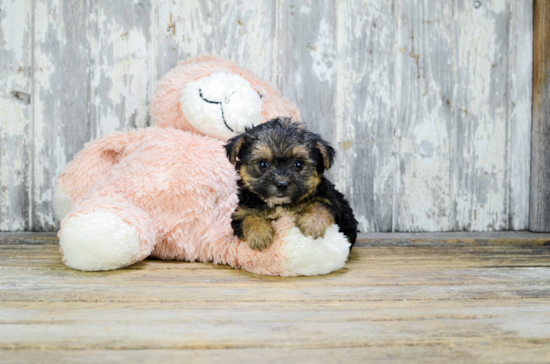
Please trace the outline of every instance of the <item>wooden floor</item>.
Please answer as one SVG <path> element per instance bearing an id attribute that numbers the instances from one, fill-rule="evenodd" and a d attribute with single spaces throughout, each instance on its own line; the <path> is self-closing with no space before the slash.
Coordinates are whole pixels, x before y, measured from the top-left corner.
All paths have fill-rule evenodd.
<path id="1" fill-rule="evenodd" d="M 0 238 L 0 362 L 89 363 L 154 363 L 171 361 L 195 363 L 217 362 L 230 363 L 254 362 L 269 363 L 340 363 L 391 362 L 424 363 L 464 362 L 550 363 L 550 235 L 522 233 L 480 234 L 365 234 L 345 268 L 328 276 L 292 278 L 258 276 L 221 266 L 148 260 L 120 271 L 89 273 L 70 270 L 61 263 L 56 239 L 53 235 L 4 234 Z"/>

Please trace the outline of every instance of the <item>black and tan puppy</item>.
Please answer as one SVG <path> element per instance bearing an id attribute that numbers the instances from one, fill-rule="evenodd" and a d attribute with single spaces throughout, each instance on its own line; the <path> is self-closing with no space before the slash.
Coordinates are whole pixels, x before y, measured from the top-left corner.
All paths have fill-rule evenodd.
<path id="1" fill-rule="evenodd" d="M 249 244 L 252 249 L 262 250 L 272 243 L 274 233 L 271 221 L 286 215 L 294 215 L 297 226 L 304 235 L 316 238 L 323 237 L 327 228 L 335 223 L 353 246 L 356 240 L 357 224 L 352 209 L 342 194 L 335 189 L 334 185 L 323 176 L 324 171 L 332 166 L 335 155 L 334 149 L 318 135 L 308 131 L 301 125 L 285 118 L 278 118 L 250 129 L 244 133 L 229 140 L 226 149 L 229 160 L 234 164 L 241 177 L 239 184 L 239 204 L 232 217 L 232 226 L 236 235 Z"/>

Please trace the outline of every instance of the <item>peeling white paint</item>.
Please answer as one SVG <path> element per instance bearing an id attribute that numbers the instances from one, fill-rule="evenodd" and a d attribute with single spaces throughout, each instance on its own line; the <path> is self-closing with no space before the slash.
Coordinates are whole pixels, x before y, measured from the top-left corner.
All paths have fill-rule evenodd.
<path id="1" fill-rule="evenodd" d="M 310 47 L 310 53 L 314 61 L 312 66 L 314 72 L 321 81 L 332 82 L 336 66 L 335 63 L 335 57 L 333 49 L 333 35 L 327 22 L 323 19 L 320 24 L 316 42 L 315 45 Z"/>
<path id="2" fill-rule="evenodd" d="M 121 24 L 115 19 L 105 14 L 113 9 L 104 8 L 110 4 L 105 4 L 97 10 L 99 26 L 104 36 L 93 40 L 92 47 L 93 56 L 96 61 L 93 74 L 92 88 L 94 91 L 93 104 L 96 108 L 98 113 L 98 135 L 104 135 L 116 130 L 124 130 L 130 127 L 146 127 L 148 106 L 149 59 L 150 45 L 143 32 L 149 32 L 149 28 L 143 29 L 137 26 L 128 29 L 128 23 Z M 124 108 L 124 114 L 120 111 Z"/>
<path id="3" fill-rule="evenodd" d="M 185 7 L 170 2 L 160 1 L 159 6 L 159 22 L 158 27 L 160 36 L 161 56 L 158 61 L 164 72 L 175 65 L 175 61 L 183 60 L 189 57 L 203 54 L 212 53 L 234 61 L 275 85 L 277 81 L 276 40 L 274 32 L 275 28 L 275 20 L 276 2 L 264 1 L 259 0 L 238 2 L 224 0 L 213 3 L 207 2 L 208 7 L 214 7 L 216 11 L 205 9 L 203 0 L 194 0 L 187 2 Z M 176 29 L 170 27 L 172 23 Z M 171 53 L 176 56 L 170 58 Z"/>
<path id="4" fill-rule="evenodd" d="M 382 11 L 372 11 L 381 5 L 376 1 L 337 2 L 337 32 L 336 105 L 335 145 L 339 153 L 333 174 L 336 187 L 347 195 L 357 213 L 361 232 L 386 231 L 391 229 L 391 206 L 393 193 L 394 169 L 392 142 L 392 108 L 394 100 L 394 90 L 393 76 L 394 58 L 392 54 L 394 34 L 390 26 L 386 30 L 373 32 L 375 23 L 388 24 L 393 23 L 393 14 L 390 7 L 382 7 Z"/>
<path id="5" fill-rule="evenodd" d="M 27 207 L 16 206 L 32 175 L 36 226 L 47 228 L 55 225 L 50 209 L 53 179 L 77 150 L 70 149 L 98 136 L 148 123 L 147 107 L 158 79 L 181 60 L 200 54 L 213 53 L 237 62 L 283 90 L 301 109 L 302 115 L 332 141 L 339 154 L 331 175 L 338 188 L 345 192 L 355 206 L 362 231 L 397 229 L 403 231 L 477 230 L 524 229 L 528 222 L 531 102 L 532 3 L 500 0 L 460 3 L 432 2 L 428 8 L 416 0 L 398 1 L 360 0 L 338 1 L 334 5 L 306 3 L 292 4 L 287 1 L 206 1 L 124 0 L 116 3 L 100 0 L 92 11 L 74 0 L 35 0 L 33 9 L 30 0 L 3 0 L 2 5 L 0 60 L 11 66 L 0 69 L 0 199 L 0 230 L 24 229 Z M 30 27 L 31 9 L 34 13 L 34 89 L 31 106 L 17 100 L 9 92 L 16 91 L 30 94 Z M 75 115 L 66 103 L 65 87 L 79 88 L 68 91 L 86 97 L 91 92 L 88 108 Z M 63 76 L 74 62 L 62 62 L 67 55 L 90 65 L 73 74 L 79 85 L 68 85 Z M 69 8 L 81 28 L 66 23 Z M 33 145 L 28 145 L 33 107 L 34 114 Z M 74 39 L 73 29 L 88 29 Z M 509 40 L 503 31 L 510 24 Z M 90 133 L 77 133 L 88 127 Z"/>
<path id="6" fill-rule="evenodd" d="M 49 93 L 53 89 L 51 81 L 57 71 L 54 59 L 48 48 L 48 33 L 53 29 L 57 29 L 56 35 L 63 44 L 64 35 L 59 28 L 60 17 L 58 13 L 59 3 L 55 2 L 49 6 L 45 2 L 35 1 L 35 39 L 36 45 L 34 49 L 34 75 L 35 91 L 32 96 L 34 103 L 33 160 L 32 178 L 34 187 L 31 193 L 33 204 L 38 204 L 44 202 L 51 203 L 51 194 L 43 194 L 44 186 L 46 190 L 51 183 L 47 175 L 50 166 L 49 159 L 48 131 L 55 130 L 55 120 L 46 117 L 46 109 L 52 106 L 46 104 L 40 95 L 44 92 Z M 53 214 L 45 214 L 39 209 L 36 214 L 40 223 L 53 224 Z M 60 154 L 60 150 L 54 150 L 51 156 L 55 158 Z"/>
<path id="7" fill-rule="evenodd" d="M 301 15 L 306 15 L 311 13 L 311 7 L 307 5 L 301 5 L 300 7 L 300 11 L 299 11 Z"/>
<path id="8" fill-rule="evenodd" d="M 525 21 L 525 19 L 533 19 L 533 2 L 510 2 L 511 19 L 510 23 L 508 63 L 508 76 L 509 114 L 508 149 L 509 163 L 508 174 L 510 178 L 509 184 L 510 188 L 508 204 L 508 213 L 510 217 L 510 228 L 516 230 L 525 230 L 529 228 L 529 211 L 531 163 L 531 128 L 533 53 L 533 37 L 531 21 Z M 533 211 L 537 211 L 534 206 Z"/>
<path id="9" fill-rule="evenodd" d="M 8 0 L 0 2 L 0 170 L 0 231 L 15 231 L 27 229 L 28 213 L 25 203 L 28 193 L 28 172 L 27 167 L 29 147 L 28 138 L 28 130 L 31 116 L 30 93 L 31 86 L 29 74 L 30 56 L 30 42 L 31 0 L 17 1 Z"/>
<path id="10" fill-rule="evenodd" d="M 2 97 L 0 100 L 0 137 L 4 138 L 11 137 L 20 137 L 26 135 L 26 128 L 28 124 L 28 117 L 24 111 L 25 107 L 19 102 L 12 99 Z"/>
<path id="11" fill-rule="evenodd" d="M 506 10 L 508 6 L 508 1 L 504 0 L 489 0 L 487 1 L 481 1 L 482 6 L 485 5 L 490 10 L 498 14 L 499 14 Z M 514 1 L 516 0 L 511 0 Z"/>
<path id="12" fill-rule="evenodd" d="M 503 21 L 494 14 L 482 11 L 465 10 L 459 13 L 458 21 L 461 25 L 458 37 L 458 46 L 459 50 L 457 62 L 459 79 L 458 84 L 458 119 L 465 131 L 460 157 L 464 164 L 460 166 L 464 177 L 460 180 L 455 177 L 456 205 L 456 220 L 459 228 L 473 231 L 496 230 L 506 229 L 508 225 L 507 201 L 509 185 L 507 174 L 507 119 L 506 92 L 502 92 L 506 84 L 503 72 L 504 66 L 500 64 L 506 44 L 500 36 L 500 27 L 496 22 Z M 501 12 L 497 1 L 492 3 L 496 13 Z"/>
<path id="13" fill-rule="evenodd" d="M 2 32 L 4 44 L 2 46 L 5 52 L 12 52 L 14 58 L 19 60 L 26 56 L 25 38 L 28 34 L 22 26 L 29 24 L 29 20 L 31 1 L 8 1 L 2 3 L 2 13 L 5 13 L 0 22 L 0 28 Z"/>

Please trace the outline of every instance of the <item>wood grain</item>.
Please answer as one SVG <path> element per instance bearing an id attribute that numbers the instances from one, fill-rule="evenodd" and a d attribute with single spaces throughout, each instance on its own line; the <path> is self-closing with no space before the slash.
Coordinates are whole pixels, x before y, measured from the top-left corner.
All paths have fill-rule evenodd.
<path id="1" fill-rule="evenodd" d="M 126 130 L 148 126 L 151 122 L 148 115 L 148 104 L 156 83 L 156 72 L 153 76 L 155 60 L 155 52 L 153 40 L 153 32 L 155 12 L 153 6 L 153 1 L 141 1 L 137 2 L 130 0 L 119 1 L 95 0 L 89 18 L 91 32 L 89 36 L 90 48 L 90 72 L 91 86 L 90 116 L 92 129 L 88 139 L 94 139 L 117 130 Z"/>
<path id="2" fill-rule="evenodd" d="M 508 45 L 507 37 L 510 21 L 509 2 L 496 0 L 479 2 L 459 2 L 456 19 L 456 24 L 460 26 L 457 32 L 456 84 L 456 94 L 454 116 L 455 153 L 453 157 L 454 170 L 452 179 L 453 187 L 453 198 L 456 214 L 455 230 L 490 231 L 507 229 L 509 221 L 507 207 L 509 186 L 507 153 L 516 153 L 508 149 L 507 136 L 509 132 L 509 111 L 507 90 L 508 82 Z"/>
<path id="3" fill-rule="evenodd" d="M 3 235 L 0 245 L 0 362 L 36 361 L 45 362 L 120 362 L 134 360 L 146 363 L 174 359 L 202 362 L 233 362 L 264 358 L 269 362 L 332 362 L 344 359 L 353 362 L 386 361 L 429 362 L 454 361 L 545 362 L 550 341 L 550 247 L 528 242 L 540 239 L 538 234 L 516 236 L 526 244 L 456 246 L 452 243 L 437 247 L 412 245 L 357 247 L 343 270 L 325 276 L 288 278 L 260 276 L 213 264 L 170 262 L 147 260 L 120 271 L 90 273 L 71 270 L 62 264 L 55 238 L 47 236 L 21 236 L 19 242 Z"/>
<path id="4" fill-rule="evenodd" d="M 54 220 L 52 208 L 53 186 L 55 177 L 60 174 L 64 166 L 91 138 L 91 122 L 88 114 L 91 100 L 90 93 L 91 89 L 90 68 L 90 36 L 89 22 L 90 10 L 87 3 L 79 0 L 35 0 L 34 5 L 34 69 L 33 110 L 34 116 L 32 150 L 32 179 L 30 229 L 36 231 L 55 231 L 59 224 Z"/>
<path id="5" fill-rule="evenodd" d="M 256 0 L 250 1 L 221 1 L 183 0 L 181 1 L 158 1 L 158 19 L 157 30 L 158 38 L 157 69 L 158 77 L 161 77 L 181 61 L 201 54 L 214 54 L 233 61 L 249 69 L 275 86 L 277 81 L 278 73 L 276 34 L 276 2 Z"/>
<path id="6" fill-rule="evenodd" d="M 407 2 L 400 3 L 397 7 L 398 16 L 396 93 L 398 101 L 396 116 L 395 152 L 397 156 L 396 179 L 394 202 L 394 231 L 437 231 L 454 230 L 453 198 L 452 193 L 454 144 L 453 139 L 454 132 L 452 119 L 455 100 L 454 90 L 456 83 L 454 65 L 456 64 L 455 27 L 449 27 L 453 22 L 453 4 L 449 2 Z"/>
<path id="7" fill-rule="evenodd" d="M 278 6 L 278 21 L 277 28 L 279 67 L 279 77 L 278 86 L 284 96 L 297 104 L 303 120 L 310 129 L 321 134 L 327 140 L 333 142 L 336 124 L 335 96 L 337 75 L 336 52 L 336 14 L 335 3 L 331 1 L 319 2 L 309 1 L 280 0 Z"/>
<path id="8" fill-rule="evenodd" d="M 526 362 L 546 364 L 547 349 L 541 345 L 526 343 L 522 345 L 509 345 L 508 341 L 490 351 L 486 349 L 487 343 L 474 340 L 469 342 L 461 341 L 459 346 L 445 343 L 422 346 L 404 345 L 400 343 L 390 346 L 367 346 L 355 348 L 301 349 L 275 348 L 218 349 L 164 350 L 126 350 L 122 351 L 110 350 L 84 350 L 68 351 L 34 350 L 7 351 L 0 362 L 7 363 L 19 363 L 24 361 L 48 363 L 125 363 L 129 362 L 152 363 L 164 362 L 205 363 L 242 363 L 244 358 L 251 362 L 260 362 L 270 364 L 290 362 L 295 363 L 373 363 L 386 362 L 411 363 L 411 358 L 421 358 L 422 363 L 443 363 L 487 362 L 510 363 Z"/>
<path id="9" fill-rule="evenodd" d="M 1 0 L 0 5 L 0 231 L 9 231 L 28 230 L 29 204 L 29 132 L 32 127 L 31 121 L 32 117 L 31 94 L 32 84 L 31 76 L 32 48 L 32 4 L 30 0 L 16 2 L 8 0 Z"/>
<path id="10" fill-rule="evenodd" d="M 550 187 L 548 181 L 550 181 L 550 165 L 548 156 L 550 152 L 550 48 L 550 4 L 545 1 L 534 0 L 534 10 L 533 91 L 533 113 L 531 167 L 531 184 L 529 229 L 533 231 L 550 231 Z"/>
<path id="11" fill-rule="evenodd" d="M 394 56 L 395 20 L 393 9 L 394 1 L 345 1 L 337 2 L 337 45 L 336 128 L 333 140 L 338 154 L 332 174 L 339 190 L 343 192 L 351 203 L 361 227 L 361 231 L 392 231 L 394 182 L 395 175 L 394 138 L 393 134 L 395 125 L 393 117 L 395 84 L 394 68 L 395 64 Z"/>
<path id="12" fill-rule="evenodd" d="M 546 116 L 545 66 L 536 68 L 535 100 L 539 111 L 531 131 L 533 5 L 531 1 L 493 0 L 465 2 L 433 2 L 425 0 L 262 1 L 126 0 L 115 2 L 100 0 L 1 0 L 1 97 L 0 165 L 2 190 L 0 200 L 0 231 L 38 230 L 53 231 L 59 227 L 51 212 L 53 179 L 86 142 L 113 131 L 153 125 L 146 109 L 160 77 L 182 60 L 209 52 L 234 61 L 270 82 L 299 107 L 306 123 L 334 144 L 340 157 L 328 176 L 349 198 L 358 215 L 361 231 L 490 231 L 532 229 L 546 232 L 546 145 L 544 120 Z M 539 28 L 546 27 L 546 2 L 536 2 Z M 537 62 L 546 62 L 546 38 L 538 35 Z"/>
<path id="13" fill-rule="evenodd" d="M 512 230 L 529 230 L 529 200 L 531 165 L 531 132 L 533 75 L 533 1 L 510 1 L 510 21 L 508 45 L 508 110 L 508 119 L 509 127 L 508 140 L 509 156 L 508 164 L 509 177 L 508 228 Z"/>

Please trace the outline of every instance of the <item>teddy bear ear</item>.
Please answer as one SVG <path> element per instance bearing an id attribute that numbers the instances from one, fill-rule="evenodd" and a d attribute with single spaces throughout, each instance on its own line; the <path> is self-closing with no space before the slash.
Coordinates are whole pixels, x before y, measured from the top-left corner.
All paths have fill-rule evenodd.
<path id="1" fill-rule="evenodd" d="M 246 139 L 244 135 L 239 135 L 235 137 L 234 137 L 228 141 L 229 142 L 225 145 L 226 153 L 226 154 L 230 162 L 234 165 L 236 164 L 237 160 L 237 159 L 242 148 L 246 143 Z"/>
<path id="2" fill-rule="evenodd" d="M 336 153 L 333 147 L 326 141 L 322 139 L 319 139 L 316 144 L 316 146 L 320 153 L 322 157 L 323 165 L 326 170 L 330 169 L 333 165 Z"/>

